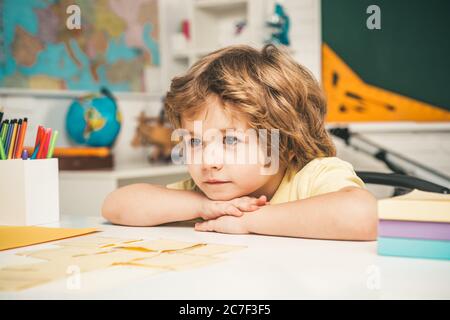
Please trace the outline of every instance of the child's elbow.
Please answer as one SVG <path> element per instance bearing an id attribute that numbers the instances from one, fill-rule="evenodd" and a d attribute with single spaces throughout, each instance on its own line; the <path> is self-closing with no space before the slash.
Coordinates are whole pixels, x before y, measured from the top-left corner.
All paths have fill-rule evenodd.
<path id="1" fill-rule="evenodd" d="M 361 224 L 361 228 L 359 234 L 359 240 L 366 241 L 373 241 L 377 239 L 378 230 L 378 220 L 376 216 L 376 212 L 375 214 L 370 213 L 372 214 L 367 214 L 367 217 L 365 221 Z"/>
<path id="2" fill-rule="evenodd" d="M 378 225 L 377 202 L 376 198 L 368 191 L 364 189 L 355 189 L 351 191 L 355 193 L 352 201 L 353 203 L 353 207 L 357 209 L 355 223 L 353 224 L 354 230 L 355 240 L 367 241 L 371 241 L 376 240 L 378 232 Z"/>
<path id="3" fill-rule="evenodd" d="M 113 192 L 106 197 L 103 202 L 101 210 L 101 213 L 103 217 L 104 218 L 112 223 L 116 224 L 120 224 L 121 217 L 120 210 L 118 210 L 118 206 Z"/>

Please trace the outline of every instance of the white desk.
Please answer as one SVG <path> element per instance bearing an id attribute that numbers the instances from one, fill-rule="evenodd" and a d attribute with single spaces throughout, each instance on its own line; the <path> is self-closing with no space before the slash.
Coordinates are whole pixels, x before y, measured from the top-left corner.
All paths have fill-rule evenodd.
<path id="1" fill-rule="evenodd" d="M 186 271 L 153 274 L 149 269 L 116 267 L 81 275 L 81 289 L 68 289 L 65 279 L 16 293 L 0 293 L 0 299 L 109 299 L 113 298 L 134 299 L 294 299 L 327 298 L 385 299 L 398 298 L 450 298 L 450 261 L 441 261 L 377 256 L 376 251 L 376 242 L 362 242 L 330 241 L 251 235 L 229 235 L 214 233 L 195 232 L 187 223 L 174 224 L 160 227 L 144 228 L 115 226 L 105 223 L 103 219 L 95 217 L 79 217 L 68 220 L 63 218 L 59 226 L 70 227 L 97 227 L 105 232 L 100 234 L 128 238 L 140 237 L 152 239 L 161 237 L 178 240 L 240 245 L 247 245 L 246 249 L 224 255 L 227 259 L 216 264 Z M 16 252 L 28 250 L 32 247 L 26 247 L 0 252 L 0 266 L 29 262 L 31 258 L 16 256 Z M 33 246 L 33 249 L 51 247 L 51 243 Z"/>

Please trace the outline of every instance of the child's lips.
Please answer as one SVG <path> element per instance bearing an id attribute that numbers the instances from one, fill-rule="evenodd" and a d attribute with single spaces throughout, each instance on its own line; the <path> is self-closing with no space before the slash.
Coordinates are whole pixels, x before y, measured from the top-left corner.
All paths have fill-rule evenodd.
<path id="1" fill-rule="evenodd" d="M 205 181 L 206 184 L 213 185 L 220 185 L 228 183 L 232 182 L 231 181 L 221 180 L 213 179 L 209 179 Z"/>

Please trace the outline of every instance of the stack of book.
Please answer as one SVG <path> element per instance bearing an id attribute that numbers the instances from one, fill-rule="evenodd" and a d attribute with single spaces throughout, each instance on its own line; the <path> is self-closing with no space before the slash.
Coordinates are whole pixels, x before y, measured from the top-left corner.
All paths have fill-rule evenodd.
<path id="1" fill-rule="evenodd" d="M 450 195 L 426 192 L 414 190 L 408 194 L 378 201 L 379 226 L 378 233 L 378 253 L 381 255 L 450 260 Z"/>

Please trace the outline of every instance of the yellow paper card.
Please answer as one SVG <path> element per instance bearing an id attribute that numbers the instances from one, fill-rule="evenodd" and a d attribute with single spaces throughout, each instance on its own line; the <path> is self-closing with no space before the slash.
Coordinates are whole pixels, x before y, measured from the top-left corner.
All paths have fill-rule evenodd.
<path id="1" fill-rule="evenodd" d="M 0 251 L 10 249 L 31 245 L 67 238 L 74 237 L 99 231 L 95 228 L 74 229 L 62 228 L 54 228 L 30 226 L 0 226 Z"/>
<path id="2" fill-rule="evenodd" d="M 57 245 L 67 247 L 75 247 L 96 248 L 112 248 L 121 245 L 125 245 L 143 240 L 141 239 L 127 239 L 112 237 L 107 237 L 95 236 L 93 237 L 86 237 L 78 239 L 72 239 L 66 240 L 56 243 Z"/>
<path id="3" fill-rule="evenodd" d="M 80 256 L 90 255 L 108 251 L 111 250 L 106 248 L 104 249 L 99 248 L 81 247 L 83 248 L 77 247 L 60 247 L 58 248 L 46 249 L 40 250 L 36 250 L 20 252 L 16 253 L 16 255 L 35 258 L 40 259 L 51 261 L 55 260 L 59 260 L 77 257 Z"/>
<path id="4" fill-rule="evenodd" d="M 178 241 L 162 239 L 157 240 L 151 240 L 133 243 L 128 245 L 119 246 L 118 249 L 123 249 L 141 251 L 161 251 L 159 252 L 173 251 L 190 248 L 192 247 L 205 245 L 201 243 L 195 243 Z"/>
<path id="5" fill-rule="evenodd" d="M 1 271 L 0 274 L 0 291 L 17 291 L 33 287 L 46 282 L 48 281 L 44 279 L 43 280 L 39 279 L 27 279 L 17 278 L 5 277 L 1 277 Z"/>
<path id="6" fill-rule="evenodd" d="M 55 279 L 60 278 L 66 275 L 67 267 L 71 266 L 61 262 L 42 262 L 34 264 L 26 265 L 22 265 L 6 267 L 0 270 L 0 279 L 3 280 L 7 277 L 11 280 L 15 279 L 32 280 L 41 280 L 47 282 Z"/>
<path id="7" fill-rule="evenodd" d="M 213 263 L 222 260 L 219 258 L 206 256 L 194 255 L 190 255 L 178 253 L 163 253 L 151 258 L 134 261 L 126 264 L 137 266 L 152 268 L 159 268 L 173 270 L 181 270 L 181 269 L 198 267 Z"/>
<path id="8" fill-rule="evenodd" d="M 175 271 L 199 267 L 223 260 L 216 255 L 244 248 L 243 246 L 197 243 L 163 239 L 153 240 L 135 240 L 119 238 L 91 236 L 87 236 L 82 238 L 65 240 L 56 244 L 61 246 L 48 249 L 23 251 L 16 254 L 22 256 L 42 259 L 47 261 L 43 262 L 3 267 L 0 271 L 0 291 L 15 291 L 29 288 L 73 275 L 78 272 L 84 273 L 97 270 L 104 270 L 112 266 L 128 266 L 133 268 L 148 269 L 163 271 Z"/>
<path id="9" fill-rule="evenodd" d="M 245 248 L 244 246 L 221 245 L 218 244 L 208 244 L 206 245 L 193 247 L 182 250 L 181 252 L 186 254 L 199 255 L 210 256 L 227 253 Z"/>

